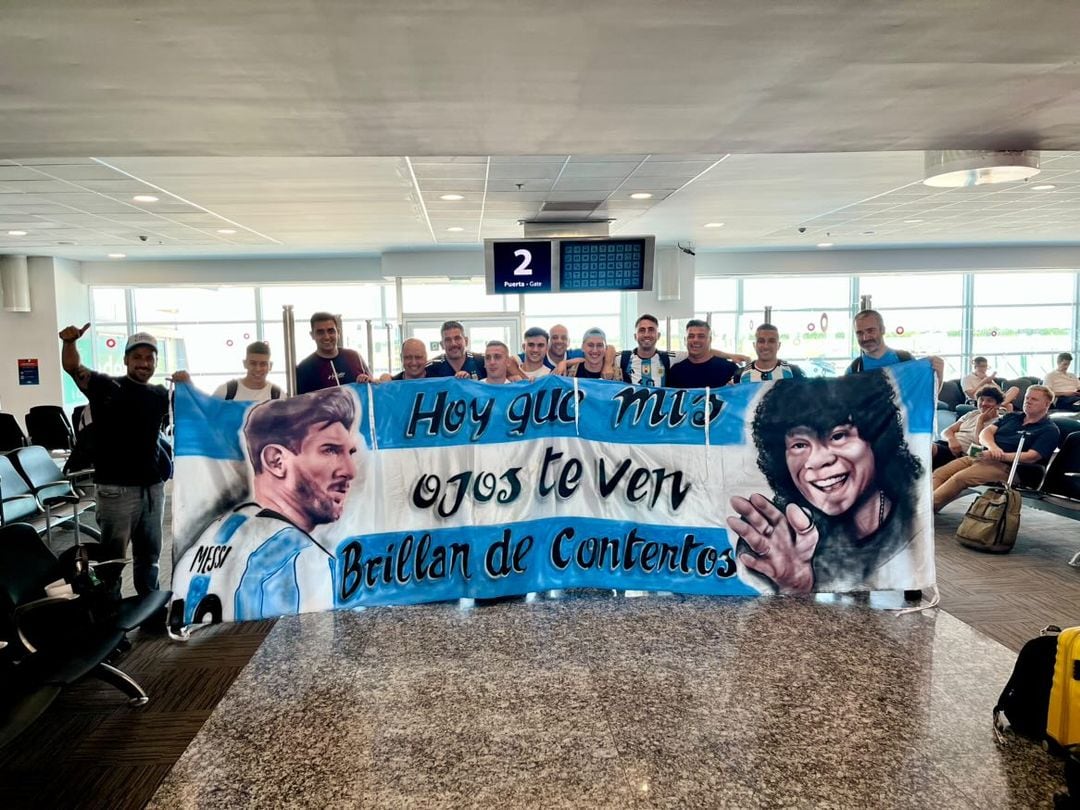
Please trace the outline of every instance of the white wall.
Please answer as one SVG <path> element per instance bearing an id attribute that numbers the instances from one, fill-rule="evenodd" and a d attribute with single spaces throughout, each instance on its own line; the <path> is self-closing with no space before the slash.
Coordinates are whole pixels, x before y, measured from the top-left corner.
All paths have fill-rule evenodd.
<path id="1" fill-rule="evenodd" d="M 52 258 L 29 257 L 28 265 L 31 311 L 26 313 L 0 311 L 0 410 L 14 414 L 22 424 L 24 415 L 31 406 L 42 404 L 59 404 L 62 400 L 55 303 L 55 282 Z M 31 386 L 20 386 L 17 362 L 21 358 L 38 358 L 40 384 Z"/>

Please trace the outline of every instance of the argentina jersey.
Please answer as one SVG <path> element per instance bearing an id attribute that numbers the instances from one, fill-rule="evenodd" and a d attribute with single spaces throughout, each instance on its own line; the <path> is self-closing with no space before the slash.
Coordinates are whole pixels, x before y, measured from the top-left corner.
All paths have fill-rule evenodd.
<path id="1" fill-rule="evenodd" d="M 754 362 L 739 371 L 737 377 L 737 382 L 741 383 L 766 381 L 784 379 L 803 379 L 805 375 L 799 367 L 780 360 L 774 368 L 767 371 L 759 370 Z"/>
<path id="2" fill-rule="evenodd" d="M 620 357 L 620 365 L 624 382 L 651 387 L 660 387 L 665 385 L 667 372 L 671 365 L 685 358 L 687 354 L 667 351 L 656 351 L 650 358 L 642 358 L 636 351 L 623 350 Z"/>
<path id="3" fill-rule="evenodd" d="M 173 593 L 187 594 L 187 599 L 174 601 L 172 611 L 182 610 L 182 625 L 200 623 L 208 617 L 213 621 L 255 620 L 283 615 L 332 609 L 334 605 L 333 557 L 308 534 L 274 513 L 249 502 L 217 519 L 206 528 L 194 545 L 185 552 L 174 569 Z"/>

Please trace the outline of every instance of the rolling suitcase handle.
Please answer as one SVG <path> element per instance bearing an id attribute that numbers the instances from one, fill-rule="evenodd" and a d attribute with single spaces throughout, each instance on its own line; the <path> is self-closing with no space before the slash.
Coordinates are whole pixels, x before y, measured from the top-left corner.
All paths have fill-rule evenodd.
<path id="1" fill-rule="evenodd" d="M 1010 489 L 1013 488 L 1013 483 L 1023 449 L 1027 434 L 1026 432 L 1021 432 L 1018 446 L 1015 452 L 1008 478 L 1006 482 L 1006 487 Z"/>

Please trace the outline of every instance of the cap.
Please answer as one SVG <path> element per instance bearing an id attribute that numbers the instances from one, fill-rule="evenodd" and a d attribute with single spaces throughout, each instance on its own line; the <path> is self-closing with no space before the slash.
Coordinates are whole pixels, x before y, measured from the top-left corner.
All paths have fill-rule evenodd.
<path id="1" fill-rule="evenodd" d="M 134 349 L 140 346 L 147 346 L 157 352 L 157 341 L 154 336 L 146 332 L 139 332 L 129 336 L 125 349 L 125 355 Z"/>

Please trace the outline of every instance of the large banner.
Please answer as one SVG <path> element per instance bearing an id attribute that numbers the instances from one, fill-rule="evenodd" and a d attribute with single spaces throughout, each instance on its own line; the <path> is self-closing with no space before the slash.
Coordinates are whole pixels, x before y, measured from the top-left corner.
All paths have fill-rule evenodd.
<path id="1" fill-rule="evenodd" d="M 849 377 L 778 381 L 693 391 L 547 376 L 534 383 L 494 385 L 454 378 L 348 386 L 257 404 L 213 399 L 187 385 L 176 387 L 173 614 L 185 623 L 257 619 L 300 612 L 522 594 L 562 588 L 606 588 L 723 595 L 787 592 L 922 589 L 934 584 L 929 457 L 935 403 L 930 363 L 918 361 Z"/>

